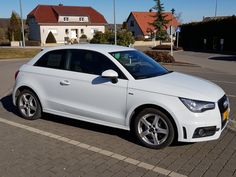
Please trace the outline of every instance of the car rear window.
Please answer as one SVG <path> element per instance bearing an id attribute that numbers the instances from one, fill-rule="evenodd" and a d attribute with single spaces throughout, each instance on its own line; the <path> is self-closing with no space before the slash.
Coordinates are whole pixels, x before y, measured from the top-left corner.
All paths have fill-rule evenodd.
<path id="1" fill-rule="evenodd" d="M 65 57 L 65 53 L 67 53 L 63 50 L 53 50 L 55 51 L 51 51 L 43 55 L 35 64 L 35 66 L 51 68 L 58 69 L 64 69 L 65 67 L 65 62 L 66 64 Z"/>

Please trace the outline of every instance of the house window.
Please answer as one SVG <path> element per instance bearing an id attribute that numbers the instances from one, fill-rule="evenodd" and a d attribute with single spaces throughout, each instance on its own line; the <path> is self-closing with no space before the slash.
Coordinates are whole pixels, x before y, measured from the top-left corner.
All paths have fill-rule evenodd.
<path id="1" fill-rule="evenodd" d="M 69 29 L 65 29 L 65 34 L 69 35 L 67 34 L 69 34 Z"/>
<path id="2" fill-rule="evenodd" d="M 64 21 L 69 21 L 69 18 L 68 17 L 64 17 Z"/>
<path id="3" fill-rule="evenodd" d="M 80 22 L 83 22 L 84 20 L 83 16 L 82 18 L 81 16 L 79 19 Z"/>
<path id="4" fill-rule="evenodd" d="M 91 29 L 91 33 L 94 34 L 100 30 L 97 29 Z"/>
<path id="5" fill-rule="evenodd" d="M 84 34 L 84 29 L 81 29 L 80 32 L 82 34 Z"/>
<path id="6" fill-rule="evenodd" d="M 130 22 L 130 26 L 133 27 L 134 27 L 134 21 L 132 19 Z"/>
<path id="7" fill-rule="evenodd" d="M 132 35 L 135 36 L 135 32 L 133 31 L 132 30 Z"/>

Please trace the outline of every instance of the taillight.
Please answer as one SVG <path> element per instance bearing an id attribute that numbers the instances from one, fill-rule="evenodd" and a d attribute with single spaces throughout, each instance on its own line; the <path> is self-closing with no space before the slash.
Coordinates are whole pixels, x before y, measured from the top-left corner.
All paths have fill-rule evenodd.
<path id="1" fill-rule="evenodd" d="M 20 70 L 16 71 L 15 76 L 15 81 L 18 75 L 19 71 Z"/>

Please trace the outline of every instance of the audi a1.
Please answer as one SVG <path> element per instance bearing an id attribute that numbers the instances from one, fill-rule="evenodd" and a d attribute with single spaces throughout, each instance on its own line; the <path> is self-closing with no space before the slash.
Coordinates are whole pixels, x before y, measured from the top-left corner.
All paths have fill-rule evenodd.
<path id="1" fill-rule="evenodd" d="M 230 109 L 229 105 L 229 101 L 225 93 L 220 87 L 209 81 L 185 74 L 170 71 L 143 53 L 135 49 L 125 47 L 110 45 L 100 45 L 84 44 L 82 45 L 72 45 L 49 48 L 43 50 L 27 63 L 20 67 L 16 74 L 16 80 L 13 92 L 13 103 L 18 109 L 21 116 L 26 119 L 33 120 L 40 118 L 43 112 L 103 125 L 132 131 L 139 142 L 146 147 L 158 149 L 163 148 L 170 145 L 175 139 L 181 142 L 198 142 L 218 139 L 228 122 Z"/>

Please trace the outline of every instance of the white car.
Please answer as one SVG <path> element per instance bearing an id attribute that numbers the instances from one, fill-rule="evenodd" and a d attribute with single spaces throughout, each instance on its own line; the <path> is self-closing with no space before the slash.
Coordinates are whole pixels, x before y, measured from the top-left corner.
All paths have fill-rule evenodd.
<path id="1" fill-rule="evenodd" d="M 229 109 L 229 102 L 223 90 L 215 84 L 203 79 L 176 72 L 171 72 L 143 53 L 132 48 L 110 45 L 96 45 L 86 44 L 84 45 L 76 45 L 64 46 L 46 49 L 42 51 L 30 61 L 22 66 L 16 74 L 16 80 L 13 93 L 13 101 L 22 116 L 27 119 L 32 120 L 40 118 L 43 112 L 49 113 L 62 116 L 108 126 L 132 131 L 143 146 L 157 149 L 165 147 L 171 144 L 175 137 L 177 141 L 186 142 L 198 142 L 218 139 L 226 126 L 228 121 Z"/>

